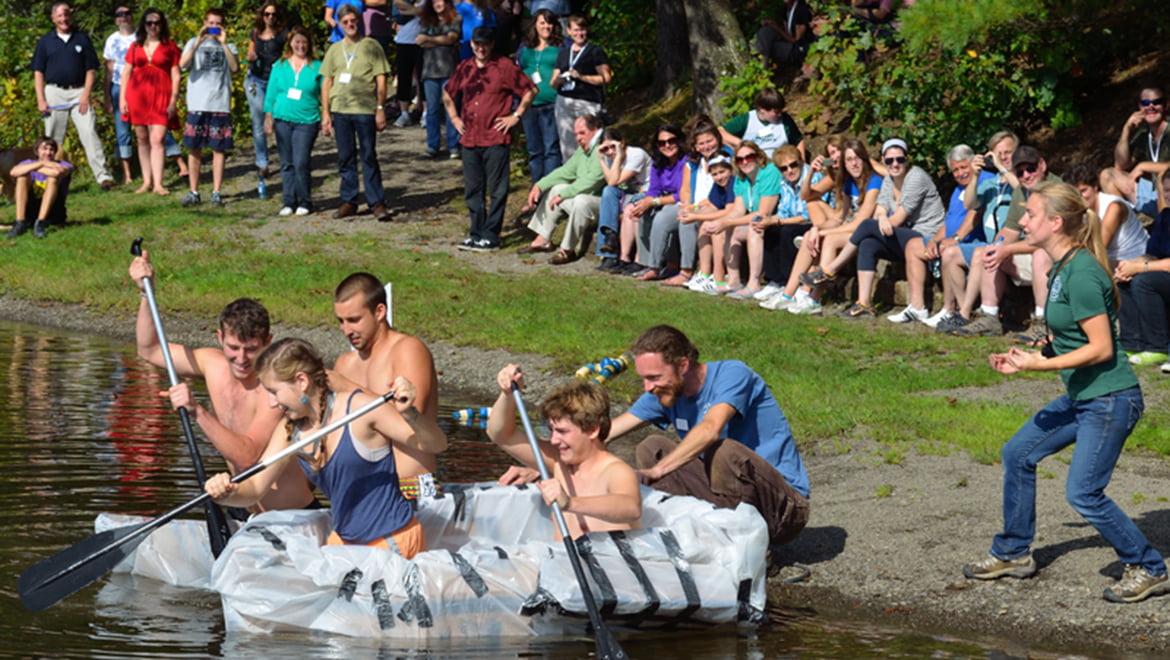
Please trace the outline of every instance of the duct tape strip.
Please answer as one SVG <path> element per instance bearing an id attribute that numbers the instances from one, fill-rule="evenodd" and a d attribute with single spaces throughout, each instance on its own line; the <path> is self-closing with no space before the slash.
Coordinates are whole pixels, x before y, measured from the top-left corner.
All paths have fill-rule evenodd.
<path id="1" fill-rule="evenodd" d="M 689 564 L 684 557 L 680 546 L 673 533 L 668 529 L 659 529 L 659 535 L 674 566 L 687 600 L 687 606 L 675 617 L 681 620 L 688 618 L 701 607 L 701 600 L 694 577 Z"/>
<path id="2" fill-rule="evenodd" d="M 344 598 L 347 602 L 351 602 L 356 590 L 358 582 L 364 574 L 360 569 L 354 568 L 343 577 L 341 585 L 338 592 L 338 598 Z"/>
<path id="3" fill-rule="evenodd" d="M 454 564 L 459 571 L 462 577 L 477 598 L 481 598 L 488 593 L 489 589 L 483 579 L 479 574 L 462 555 L 456 552 L 448 551 Z"/>
<path id="4" fill-rule="evenodd" d="M 545 614 L 548 610 L 550 606 L 555 606 L 558 613 L 564 613 L 564 609 L 552 594 L 542 587 L 538 587 L 522 604 L 520 608 L 520 614 L 528 617 Z"/>
<path id="5" fill-rule="evenodd" d="M 411 562 L 408 570 L 402 581 L 408 596 L 406 604 L 399 611 L 398 618 L 406 623 L 416 619 L 420 628 L 431 628 L 434 624 L 433 617 L 428 605 L 422 594 L 421 583 L 421 577 L 418 564 Z"/>
<path id="6" fill-rule="evenodd" d="M 498 559 L 508 559 L 509 556 L 506 550 L 502 547 L 497 545 L 493 547 L 497 551 Z"/>
<path id="7" fill-rule="evenodd" d="M 610 536 L 629 569 L 635 576 L 645 595 L 647 606 L 628 620 L 627 625 L 637 627 L 647 618 L 653 615 L 660 608 L 661 600 L 641 563 L 637 558 L 624 531 L 609 531 Z"/>
<path id="8" fill-rule="evenodd" d="M 277 551 L 286 551 L 286 544 L 277 536 L 266 527 L 262 525 L 256 525 L 249 528 L 249 530 L 260 534 L 264 540 L 268 541 Z"/>
<path id="9" fill-rule="evenodd" d="M 738 609 L 737 620 L 740 622 L 746 622 L 755 625 L 761 624 L 766 621 L 766 617 L 763 612 L 750 604 L 750 598 L 752 586 L 752 580 L 749 578 L 741 581 L 738 588 L 737 598 L 738 602 Z"/>
<path id="10" fill-rule="evenodd" d="M 393 608 L 386 587 L 384 580 L 379 579 L 373 583 L 371 591 L 380 628 L 384 630 L 395 627 Z"/>
<path id="11" fill-rule="evenodd" d="M 617 596 L 611 581 L 605 571 L 601 566 L 593 550 L 593 545 L 589 536 L 583 535 L 575 540 L 579 555 L 588 567 L 593 579 L 601 593 L 601 600 L 600 615 L 604 618 L 612 615 L 618 603 Z"/>

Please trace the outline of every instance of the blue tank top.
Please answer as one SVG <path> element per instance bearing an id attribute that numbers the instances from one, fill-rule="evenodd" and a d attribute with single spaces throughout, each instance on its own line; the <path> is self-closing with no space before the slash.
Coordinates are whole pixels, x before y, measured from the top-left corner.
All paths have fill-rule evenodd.
<path id="1" fill-rule="evenodd" d="M 310 463 L 298 455 L 298 461 L 307 478 L 328 497 L 331 503 L 334 529 L 346 543 L 364 544 L 387 536 L 409 523 L 413 516 L 411 505 L 401 494 L 393 450 L 377 461 L 368 461 L 357 453 L 350 430 L 350 425 L 346 425 L 336 448 L 320 471 L 314 472 Z M 346 413 L 351 406 L 355 390 L 347 402 Z"/>

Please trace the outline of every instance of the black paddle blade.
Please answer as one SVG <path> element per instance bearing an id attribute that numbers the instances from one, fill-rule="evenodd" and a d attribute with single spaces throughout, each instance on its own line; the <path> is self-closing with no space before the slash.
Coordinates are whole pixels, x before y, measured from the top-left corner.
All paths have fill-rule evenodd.
<path id="1" fill-rule="evenodd" d="M 44 610 L 102 577 L 127 556 L 144 540 L 153 527 L 147 528 L 153 520 L 136 525 L 121 527 L 96 534 L 26 569 L 20 576 L 18 582 L 19 597 L 27 609 L 36 612 Z"/>
<path id="2" fill-rule="evenodd" d="M 597 658 L 601 660 L 628 660 L 628 656 L 603 621 L 599 621 L 600 626 L 596 626 L 594 631 L 595 637 Z"/>

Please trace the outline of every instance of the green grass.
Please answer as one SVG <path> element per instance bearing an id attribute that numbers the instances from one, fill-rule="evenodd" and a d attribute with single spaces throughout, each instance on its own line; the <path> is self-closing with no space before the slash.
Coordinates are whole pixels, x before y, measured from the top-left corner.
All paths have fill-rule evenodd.
<path id="1" fill-rule="evenodd" d="M 856 440 L 880 444 L 879 461 L 899 465 L 908 453 L 946 453 L 959 448 L 986 464 L 998 461 L 1000 447 L 1035 409 L 1033 403 L 949 394 L 950 388 L 994 386 L 1007 379 L 987 367 L 986 354 L 1004 347 L 1004 340 L 958 340 L 878 322 L 862 323 L 763 312 L 752 305 L 653 287 L 603 275 L 565 276 L 540 266 L 522 274 L 480 270 L 446 252 L 411 249 L 419 238 L 451 235 L 450 228 L 423 224 L 389 227 L 372 225 L 368 232 L 345 235 L 332 232 L 324 219 L 319 233 L 289 235 L 266 219 L 249 218 L 272 204 L 240 199 L 224 210 L 201 207 L 197 215 L 179 207 L 177 198 L 96 193 L 93 184 L 76 189 L 70 200 L 74 216 L 94 218 L 52 233 L 47 240 L 0 241 L 0 287 L 9 294 L 30 299 L 80 303 L 96 311 L 132 315 L 139 300 L 127 274 L 130 242 L 139 235 L 158 266 L 166 312 L 213 319 L 226 300 L 245 294 L 263 301 L 278 322 L 310 327 L 332 324 L 331 290 L 342 277 L 356 270 L 370 270 L 396 281 L 395 322 L 426 339 L 548 355 L 567 376 L 582 364 L 624 351 L 642 329 L 661 322 L 677 325 L 700 347 L 703 360 L 741 359 L 762 375 L 772 388 L 802 444 L 821 439 L 827 452 L 857 452 Z M 1151 399 L 1167 400 L 1170 379 L 1151 376 L 1146 377 L 1147 412 L 1129 444 L 1162 455 L 1170 454 L 1170 411 L 1166 405 L 1148 405 Z M 627 373 L 609 383 L 615 399 L 628 403 L 641 392 L 636 377 Z M 1054 374 L 1015 377 L 1040 382 L 1058 377 Z M 462 216 L 449 222 L 465 226 Z"/>

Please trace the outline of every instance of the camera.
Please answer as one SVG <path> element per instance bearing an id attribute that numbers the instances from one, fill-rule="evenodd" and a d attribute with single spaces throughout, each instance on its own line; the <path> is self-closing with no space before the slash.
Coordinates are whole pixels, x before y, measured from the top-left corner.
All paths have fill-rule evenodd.
<path id="1" fill-rule="evenodd" d="M 999 172 L 995 164 L 994 155 L 995 154 L 989 153 L 983 155 L 984 161 L 982 169 L 991 173 L 998 174 Z"/>
<path id="2" fill-rule="evenodd" d="M 221 27 L 209 27 L 207 30 L 208 34 L 214 36 L 221 34 Z"/>
<path id="3" fill-rule="evenodd" d="M 823 158 L 821 163 L 822 167 L 827 168 L 835 166 L 836 162 L 833 158 Z"/>

